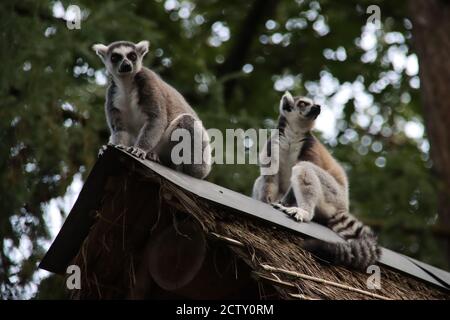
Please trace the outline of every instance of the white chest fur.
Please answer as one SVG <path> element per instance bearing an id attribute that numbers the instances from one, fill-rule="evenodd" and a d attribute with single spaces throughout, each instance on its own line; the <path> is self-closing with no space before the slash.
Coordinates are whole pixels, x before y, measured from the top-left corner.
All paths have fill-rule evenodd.
<path id="1" fill-rule="evenodd" d="M 136 139 L 145 121 L 145 115 L 142 110 L 138 103 L 138 93 L 136 88 L 130 84 L 126 83 L 117 83 L 117 89 L 114 95 L 114 106 L 119 109 L 122 114 L 122 118 L 126 127 L 128 132 L 135 136 Z"/>
<path id="2" fill-rule="evenodd" d="M 279 180 L 280 192 L 286 192 L 290 185 L 290 180 L 292 172 L 292 168 L 298 161 L 298 157 L 304 143 L 302 140 L 302 137 L 285 135 L 280 137 L 280 157 L 279 176 Z"/>

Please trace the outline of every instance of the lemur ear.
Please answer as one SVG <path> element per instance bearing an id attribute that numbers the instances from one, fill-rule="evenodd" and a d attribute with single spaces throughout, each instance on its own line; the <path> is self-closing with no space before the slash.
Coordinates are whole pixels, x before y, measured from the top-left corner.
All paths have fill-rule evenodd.
<path id="1" fill-rule="evenodd" d="M 292 95 L 291 95 L 289 91 L 286 91 L 282 97 L 280 101 L 280 107 L 279 105 L 280 111 L 280 113 L 283 113 L 285 111 L 290 112 L 292 109 L 294 105 L 294 99 Z"/>
<path id="2" fill-rule="evenodd" d="M 150 43 L 146 40 L 143 40 L 136 44 L 135 43 L 136 51 L 142 56 L 143 56 L 148 52 Z"/>
<path id="3" fill-rule="evenodd" d="M 102 44 L 94 44 L 92 47 L 92 48 L 100 58 L 104 59 L 106 55 L 108 48 L 108 47 Z"/>
<path id="4" fill-rule="evenodd" d="M 288 91 L 286 91 L 283 96 L 282 99 L 283 102 L 286 99 L 290 104 L 294 104 L 294 99 L 290 92 Z"/>

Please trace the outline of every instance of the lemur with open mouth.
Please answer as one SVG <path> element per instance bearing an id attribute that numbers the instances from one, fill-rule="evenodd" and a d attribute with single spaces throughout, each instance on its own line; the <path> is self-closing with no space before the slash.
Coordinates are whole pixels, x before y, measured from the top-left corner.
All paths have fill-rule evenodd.
<path id="1" fill-rule="evenodd" d="M 108 45 L 96 44 L 92 47 L 103 62 L 110 76 L 110 84 L 107 91 L 105 108 L 107 121 L 111 134 L 109 143 L 124 149 L 139 157 L 158 161 L 167 166 L 195 177 L 202 179 L 208 175 L 211 169 L 211 151 L 208 134 L 195 112 L 178 91 L 160 78 L 156 73 L 142 65 L 142 61 L 149 48 L 149 41 L 142 41 L 136 44 L 126 41 L 118 41 Z M 186 129 L 192 138 L 189 163 L 174 164 L 171 157 L 172 150 L 176 144 L 173 140 L 172 133 L 178 129 Z"/>
<path id="2" fill-rule="evenodd" d="M 264 164 L 277 162 L 278 172 L 268 174 L 261 165 L 261 175 L 256 179 L 253 189 L 253 197 L 261 201 L 272 204 L 275 208 L 302 222 L 316 221 L 327 226 L 347 241 L 342 243 L 332 243 L 313 239 L 304 241 L 302 247 L 308 250 L 317 256 L 332 263 L 363 270 L 378 260 L 380 253 L 376 237 L 370 228 L 361 222 L 349 213 L 348 179 L 344 170 L 319 140 L 311 133 L 315 120 L 320 113 L 321 107 L 308 98 L 298 96 L 294 97 L 287 91 L 280 101 L 278 125 L 279 134 L 271 136 L 260 156 L 260 162 Z M 269 150 L 279 150 L 272 155 Z M 273 148 L 273 144 L 277 144 L 277 148 Z"/>

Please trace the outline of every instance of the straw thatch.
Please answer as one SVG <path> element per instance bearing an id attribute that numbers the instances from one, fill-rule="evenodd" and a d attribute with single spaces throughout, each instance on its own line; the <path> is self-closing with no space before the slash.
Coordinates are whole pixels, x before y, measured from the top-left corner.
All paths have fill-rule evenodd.
<path id="1" fill-rule="evenodd" d="M 131 298 L 136 297 L 134 288 L 150 286 L 147 272 L 143 268 L 146 258 L 146 247 L 161 226 L 172 224 L 177 228 L 180 219 L 190 219 L 196 222 L 199 232 L 203 233 L 209 242 L 218 242 L 232 253 L 232 257 L 246 267 L 236 267 L 233 271 L 237 278 L 249 271 L 259 290 L 259 298 L 306 299 L 447 299 L 450 295 L 444 290 L 381 266 L 381 289 L 369 290 L 366 283 L 368 274 L 326 264 L 316 259 L 300 248 L 301 237 L 284 230 L 277 229 L 263 221 L 252 220 L 226 207 L 212 203 L 182 189 L 164 178 L 152 173 L 134 173 L 130 171 L 125 171 L 118 176 L 110 177 L 106 186 L 100 208 L 92 213 L 96 220 L 75 259 L 75 263 L 82 267 L 83 276 L 82 289 L 74 298 Z"/>

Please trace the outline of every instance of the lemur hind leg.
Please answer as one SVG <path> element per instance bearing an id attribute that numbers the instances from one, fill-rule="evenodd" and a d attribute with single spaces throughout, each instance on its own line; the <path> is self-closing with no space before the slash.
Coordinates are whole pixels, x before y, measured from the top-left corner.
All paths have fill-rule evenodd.
<path id="1" fill-rule="evenodd" d="M 206 131 L 202 126 L 200 121 L 189 114 L 183 114 L 173 120 L 165 131 L 162 141 L 166 141 L 164 145 L 158 146 L 158 152 L 160 160 L 162 163 L 176 170 L 197 178 L 203 179 L 208 175 L 211 169 L 211 151 L 209 141 L 209 137 Z M 184 159 L 183 163 L 175 164 L 172 158 L 172 151 L 174 147 L 180 143 L 180 133 L 176 133 L 176 130 L 180 130 L 185 129 L 184 133 L 188 133 L 191 140 L 190 143 L 190 155 L 182 158 Z M 183 152 L 187 150 L 182 150 L 180 156 L 183 156 Z M 181 131 L 181 136 L 185 136 L 184 135 Z M 175 141 L 171 141 L 173 137 Z"/>
<path id="2" fill-rule="evenodd" d="M 327 172 L 314 164 L 310 162 L 301 161 L 292 168 L 291 184 L 297 203 L 297 207 L 286 207 L 281 204 L 273 205 L 278 209 L 294 217 L 296 220 L 306 222 L 310 221 L 314 218 L 314 214 L 318 212 L 322 215 L 330 216 L 334 215 L 337 211 L 346 211 L 348 206 L 348 201 L 344 187 L 338 184 L 336 180 Z"/>
<path id="3" fill-rule="evenodd" d="M 296 220 L 302 222 L 310 222 L 314 216 L 314 212 L 321 196 L 321 182 L 310 162 L 300 162 L 292 168 L 291 183 L 291 187 L 296 199 L 297 205 L 288 207 L 280 203 L 273 204 L 274 207 L 292 217 Z"/>

